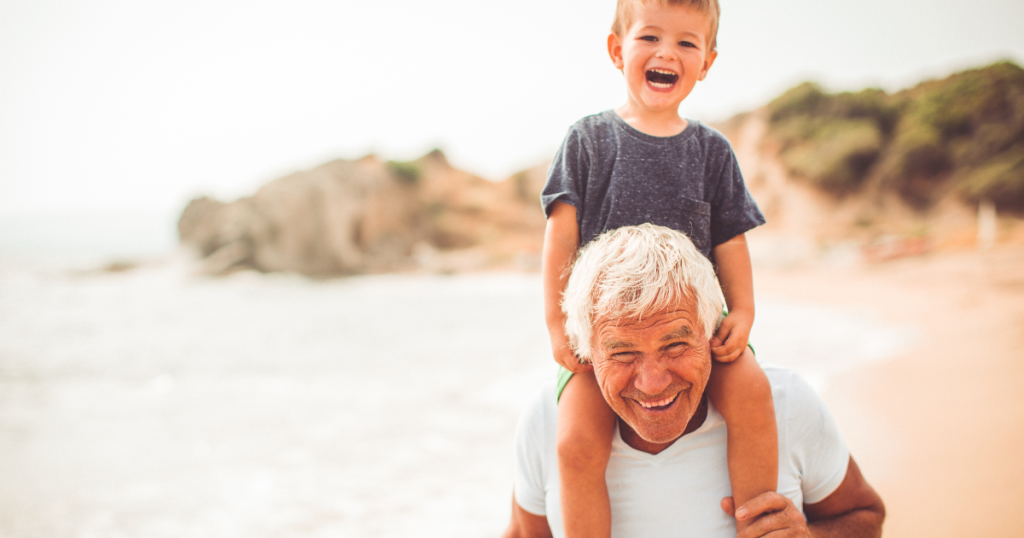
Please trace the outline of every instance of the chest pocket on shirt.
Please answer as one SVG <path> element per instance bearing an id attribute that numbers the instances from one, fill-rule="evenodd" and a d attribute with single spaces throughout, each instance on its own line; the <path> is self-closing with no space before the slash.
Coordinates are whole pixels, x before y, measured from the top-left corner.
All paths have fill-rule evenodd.
<path id="1" fill-rule="evenodd" d="M 710 251 L 710 228 L 711 204 L 684 197 L 679 197 L 678 202 L 679 206 L 678 211 L 679 225 L 673 227 L 687 234 L 698 250 L 707 255 Z"/>

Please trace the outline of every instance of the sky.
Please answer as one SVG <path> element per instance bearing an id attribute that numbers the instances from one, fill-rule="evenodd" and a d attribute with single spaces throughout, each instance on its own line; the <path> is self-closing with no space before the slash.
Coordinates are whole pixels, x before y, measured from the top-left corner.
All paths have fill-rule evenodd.
<path id="1" fill-rule="evenodd" d="M 0 218 L 101 214 L 151 214 L 172 222 L 190 198 L 204 193 L 228 200 L 250 194 L 268 180 L 336 158 L 354 158 L 373 152 L 387 159 L 412 159 L 438 146 L 454 165 L 495 180 L 542 162 L 554 152 L 569 126 L 580 117 L 620 105 L 625 99 L 623 80 L 607 58 L 605 43 L 614 9 L 614 0 L 438 0 L 432 1 L 266 0 L 0 0 Z M 1005 58 L 1024 65 L 1024 3 L 1019 0 L 861 0 L 856 2 L 809 0 L 722 0 L 718 58 L 710 73 L 681 106 L 682 115 L 711 123 L 760 106 L 799 81 L 816 80 L 835 90 L 878 86 L 892 90 Z"/>

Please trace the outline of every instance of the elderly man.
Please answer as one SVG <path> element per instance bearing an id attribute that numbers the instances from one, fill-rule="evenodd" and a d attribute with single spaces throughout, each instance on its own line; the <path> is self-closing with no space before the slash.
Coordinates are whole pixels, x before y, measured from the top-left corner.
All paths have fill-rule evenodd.
<path id="1" fill-rule="evenodd" d="M 722 312 L 722 300 L 713 268 L 684 234 L 662 227 L 646 224 L 607 232 L 584 248 L 575 263 L 563 299 L 567 333 L 579 356 L 592 360 L 598 388 L 620 420 L 606 475 L 613 515 L 613 537 L 685 536 L 706 537 L 737 535 L 734 517 L 755 520 L 739 536 L 879 536 L 884 515 L 883 502 L 861 475 L 830 414 L 813 390 L 792 370 L 765 366 L 773 391 L 779 435 L 779 492 L 762 494 L 734 511 L 729 489 L 725 423 L 704 394 L 711 370 L 709 342 Z M 517 431 L 513 516 L 505 538 L 562 536 L 555 438 L 559 384 L 552 382 L 536 394 L 523 413 Z"/>

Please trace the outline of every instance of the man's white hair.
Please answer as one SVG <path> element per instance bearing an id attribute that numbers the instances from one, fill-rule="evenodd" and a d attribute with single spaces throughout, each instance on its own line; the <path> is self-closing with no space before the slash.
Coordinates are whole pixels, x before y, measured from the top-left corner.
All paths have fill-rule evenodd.
<path id="1" fill-rule="evenodd" d="M 644 224 L 606 231 L 581 250 L 574 264 L 562 301 L 562 309 L 566 316 L 566 332 L 571 347 L 578 358 L 589 361 L 592 357 L 591 341 L 594 323 L 600 318 L 643 319 L 685 299 L 696 299 L 698 320 L 704 331 L 704 336 L 710 339 L 721 320 L 723 300 L 720 288 L 711 262 L 701 254 L 685 234 L 662 226 Z"/>

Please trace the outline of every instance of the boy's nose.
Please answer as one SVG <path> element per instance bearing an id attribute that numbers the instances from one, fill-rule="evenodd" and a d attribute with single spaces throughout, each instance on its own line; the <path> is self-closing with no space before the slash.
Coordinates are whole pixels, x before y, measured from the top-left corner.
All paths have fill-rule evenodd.
<path id="1" fill-rule="evenodd" d="M 662 46 L 657 49 L 656 53 L 656 57 L 660 59 L 667 60 L 674 59 L 674 52 L 672 48 L 667 46 Z"/>

